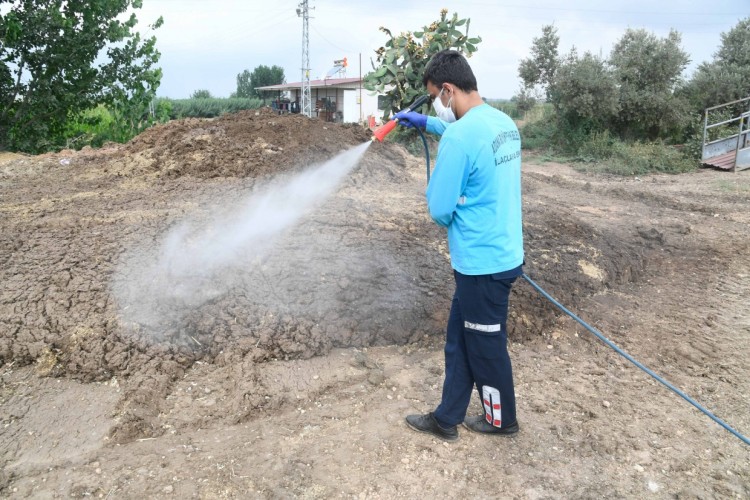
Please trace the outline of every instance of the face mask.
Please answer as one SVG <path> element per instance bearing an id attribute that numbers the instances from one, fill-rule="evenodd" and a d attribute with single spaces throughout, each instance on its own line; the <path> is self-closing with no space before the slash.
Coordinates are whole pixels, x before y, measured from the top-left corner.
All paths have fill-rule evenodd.
<path id="1" fill-rule="evenodd" d="M 456 117 L 451 108 L 452 101 L 452 97 L 450 98 L 447 106 L 444 106 L 440 98 L 442 94 L 444 89 L 442 89 L 434 101 L 433 105 L 435 109 L 437 117 L 446 122 L 451 123 L 456 121 Z"/>

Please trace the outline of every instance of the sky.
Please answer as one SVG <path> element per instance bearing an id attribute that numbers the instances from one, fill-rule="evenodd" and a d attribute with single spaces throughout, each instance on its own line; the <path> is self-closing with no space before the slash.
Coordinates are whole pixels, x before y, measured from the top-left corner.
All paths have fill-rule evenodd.
<path id="1" fill-rule="evenodd" d="M 574 45 L 581 55 L 585 50 L 606 57 L 627 28 L 644 29 L 664 38 L 673 28 L 682 34 L 682 47 L 692 59 L 683 76 L 689 78 L 700 62 L 710 61 L 721 43 L 721 33 L 729 30 L 750 13 L 750 0 L 675 1 L 611 0 L 607 2 L 583 0 L 529 2 L 522 0 L 500 1 L 464 0 L 453 2 L 426 0 L 382 0 L 367 2 L 356 0 L 310 0 L 309 42 L 311 78 L 324 77 L 337 59 L 348 58 L 347 78 L 360 75 L 360 54 L 362 75 L 372 70 L 374 51 L 385 43 L 387 36 L 378 29 L 381 25 L 396 33 L 417 30 L 439 18 L 441 7 L 471 20 L 469 34 L 483 39 L 469 62 L 478 80 L 479 92 L 485 98 L 511 98 L 521 86 L 517 71 L 520 60 L 529 56 L 533 38 L 541 35 L 542 26 L 553 23 L 558 29 L 560 54 L 566 54 Z M 300 82 L 302 66 L 302 18 L 295 14 L 301 0 L 143 0 L 143 7 L 135 11 L 139 19 L 142 33 L 156 36 L 163 76 L 158 96 L 184 99 L 199 89 L 209 90 L 213 96 L 226 97 L 236 89 L 236 76 L 246 69 L 251 71 L 259 65 L 278 65 L 284 69 L 287 82 Z M 160 16 L 164 17 L 164 25 L 154 32 L 146 28 Z"/>

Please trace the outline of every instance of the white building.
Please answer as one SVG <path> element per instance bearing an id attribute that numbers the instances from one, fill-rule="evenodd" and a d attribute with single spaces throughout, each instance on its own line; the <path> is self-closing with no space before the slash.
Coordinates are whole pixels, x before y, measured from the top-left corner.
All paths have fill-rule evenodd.
<path id="1" fill-rule="evenodd" d="M 358 123 L 369 125 L 381 123 L 382 113 L 378 108 L 378 97 L 362 87 L 362 82 L 360 78 L 332 78 L 321 80 L 310 80 L 312 111 L 312 117 L 320 118 L 325 121 L 349 123 Z M 283 111 L 300 112 L 301 104 L 301 82 L 258 87 L 257 90 L 270 91 L 278 91 L 278 97 L 273 99 L 273 106 Z"/>

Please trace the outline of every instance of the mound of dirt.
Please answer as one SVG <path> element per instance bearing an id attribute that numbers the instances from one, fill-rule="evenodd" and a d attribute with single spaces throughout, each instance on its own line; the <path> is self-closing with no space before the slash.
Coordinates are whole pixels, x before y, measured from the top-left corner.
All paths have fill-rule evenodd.
<path id="1" fill-rule="evenodd" d="M 337 191 L 281 235 L 272 252 L 261 259 L 239 259 L 236 264 L 223 267 L 200 282 L 210 298 L 173 304 L 178 313 L 154 306 L 153 314 L 163 318 L 147 325 L 129 317 L 134 298 L 148 307 L 147 273 L 164 248 L 166 235 L 184 221 L 211 226 L 217 207 L 229 213 L 272 181 L 282 183 L 303 168 L 370 139 L 370 132 L 357 126 L 338 125 L 260 110 L 243 112 L 211 120 L 182 120 L 152 128 L 125 145 L 93 150 L 10 160 L 1 186 L 4 216 L 0 225 L 1 278 L 4 285 L 0 302 L 0 363 L 36 364 L 41 375 L 68 375 L 88 380 L 124 379 L 118 440 L 163 432 L 155 421 L 173 382 L 198 360 L 214 364 L 246 359 L 256 363 L 280 359 L 304 359 L 328 353 L 332 348 L 425 342 L 441 338 L 453 288 L 444 232 L 430 221 L 424 206 L 424 164 L 397 145 L 375 143 Z M 643 267 L 642 251 L 558 208 L 527 202 L 525 213 L 529 269 L 572 307 L 611 284 L 635 280 Z M 511 307 L 508 334 L 517 341 L 535 337 L 555 327 L 559 314 L 530 288 L 518 285 Z M 275 395 L 256 404 L 280 404 Z M 247 395 L 254 402 L 260 392 Z M 523 189 L 533 193 L 533 182 Z"/>
<path id="2" fill-rule="evenodd" d="M 198 178 L 231 177 L 245 177 L 260 178 L 327 160 L 342 149 L 370 140 L 372 134 L 356 124 L 338 125 L 309 119 L 301 115 L 279 115 L 267 108 L 224 115 L 215 119 L 184 119 L 156 126 L 137 136 L 122 150 L 121 165 L 116 167 L 121 175 L 132 176 L 151 171 L 162 177 L 173 178 L 187 175 Z"/>

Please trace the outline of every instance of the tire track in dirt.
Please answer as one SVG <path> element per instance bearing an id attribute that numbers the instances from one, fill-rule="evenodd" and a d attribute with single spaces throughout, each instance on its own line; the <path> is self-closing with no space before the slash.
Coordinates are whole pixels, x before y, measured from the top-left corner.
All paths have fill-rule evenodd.
<path id="1" fill-rule="evenodd" d="M 567 168 L 553 168 L 551 176 L 543 166 L 532 166 L 533 196 L 550 205 L 570 209 L 569 215 L 617 238 L 620 246 L 643 255 L 643 268 L 635 280 L 616 283 L 606 278 L 602 290 L 571 308 L 640 361 L 676 385 L 745 435 L 750 432 L 748 386 L 750 379 L 746 300 L 749 280 L 744 279 L 749 254 L 746 225 L 738 215 L 748 200 L 725 194 L 722 175 L 712 172 L 680 177 L 678 187 L 671 186 L 673 179 L 658 176 L 642 184 L 632 180 L 615 181 L 624 187 L 611 188 L 606 178 L 582 176 Z M 684 486 L 677 496 L 741 496 L 748 493 L 748 470 L 740 468 L 743 479 L 732 481 L 732 471 L 718 465 L 723 459 L 735 464 L 746 463 L 745 446 L 725 430 L 615 354 L 570 320 L 563 319 L 548 341 L 563 352 L 559 357 L 572 377 L 578 372 L 579 364 L 565 355 L 565 332 L 573 331 L 589 346 L 586 355 L 597 368 L 579 383 L 595 385 L 572 399 L 561 392 L 562 411 L 581 417 L 588 429 L 586 438 L 575 445 L 577 454 L 589 449 L 596 455 L 612 455 L 641 471 L 655 463 L 684 479 Z M 576 438 L 575 426 L 561 425 L 560 438 Z M 604 403 L 610 424 L 606 429 L 596 423 Z M 689 479 L 697 474 L 708 474 L 714 481 L 697 485 Z M 601 475 L 609 476 L 622 468 L 601 464 Z M 530 388 L 550 383 L 540 376 L 529 383 Z M 549 412 L 549 401 L 539 403 L 539 411 Z M 653 479 L 653 488 L 661 488 L 661 482 Z M 652 196 L 651 188 L 661 192 Z"/>
<path id="2" fill-rule="evenodd" d="M 737 259 L 719 274 L 707 302 L 715 304 L 715 311 L 706 315 L 705 322 L 712 334 L 691 343 L 692 347 L 705 356 L 704 365 L 714 368 L 711 379 L 717 380 L 714 387 L 710 385 L 707 396 L 708 400 L 720 415 L 725 413 L 739 416 L 729 423 L 747 437 L 750 436 L 750 377 L 748 376 L 747 359 L 750 352 L 750 309 L 747 304 L 750 293 L 750 267 L 747 263 L 750 258 L 750 253 L 736 255 Z"/>
<path id="3" fill-rule="evenodd" d="M 590 195 L 573 215 L 604 229 L 610 227 L 617 234 L 632 233 L 632 245 L 641 247 L 644 255 L 643 279 L 617 284 L 608 280 L 606 288 L 582 304 L 581 315 L 641 361 L 684 390 L 716 414 L 747 434 L 750 426 L 747 414 L 750 375 L 745 362 L 750 352 L 746 298 L 750 290 L 746 263 L 750 253 L 741 223 L 716 213 L 720 210 L 736 210 L 737 199 L 703 192 L 698 197 L 692 197 L 693 189 L 705 189 L 709 183 L 696 174 L 696 184 L 679 191 L 692 200 L 687 203 L 673 198 L 677 193 L 645 197 L 643 191 L 600 189 L 601 178 L 586 180 L 573 173 L 551 175 L 536 171 L 530 176 L 538 185 L 534 194 L 564 207 L 569 198 L 577 205 L 575 190 L 583 188 Z M 657 396 L 668 400 L 670 396 L 666 393 Z M 688 404 L 679 400 L 674 405 Z M 621 203 L 612 203 L 612 196 Z M 586 207 L 606 207 L 601 210 Z M 648 214 L 639 219 L 637 214 Z"/>

